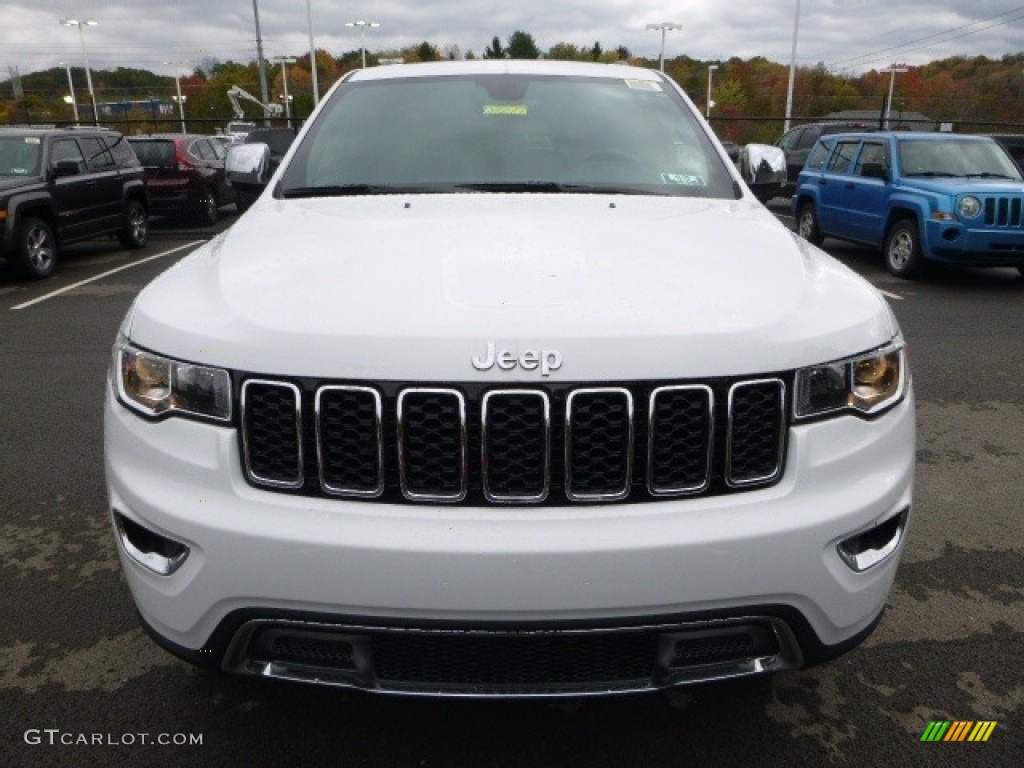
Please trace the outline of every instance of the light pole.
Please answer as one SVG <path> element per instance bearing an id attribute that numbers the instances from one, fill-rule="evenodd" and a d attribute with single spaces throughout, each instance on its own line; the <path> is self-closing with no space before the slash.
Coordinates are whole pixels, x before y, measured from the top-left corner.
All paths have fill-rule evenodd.
<path id="1" fill-rule="evenodd" d="M 70 102 L 73 108 L 75 124 L 79 124 L 79 116 L 77 104 L 71 72 L 70 65 L 65 62 L 60 62 L 58 63 L 66 68 L 70 98 Z"/>
<path id="2" fill-rule="evenodd" d="M 886 104 L 886 114 L 884 126 L 887 131 L 890 127 L 891 107 L 894 87 L 895 73 L 905 73 L 909 70 L 905 67 L 899 67 L 893 65 L 886 69 L 880 70 L 881 73 L 890 73 L 890 83 L 888 93 L 888 98 Z"/>
<path id="3" fill-rule="evenodd" d="M 664 73 L 664 61 L 665 37 L 667 31 L 678 31 L 683 28 L 680 24 L 672 22 L 663 22 L 659 23 L 650 23 L 645 26 L 648 31 L 661 31 L 661 44 L 659 57 L 660 67 L 660 71 Z"/>
<path id="4" fill-rule="evenodd" d="M 83 26 L 95 26 L 99 23 L 94 20 L 80 20 L 72 18 L 68 18 L 61 21 L 64 26 L 77 27 L 78 29 L 83 56 L 85 63 L 85 68 L 88 88 L 90 96 L 95 123 L 99 126 L 98 111 L 97 104 L 92 82 L 89 61 L 84 39 Z"/>
<path id="5" fill-rule="evenodd" d="M 273 59 L 281 64 L 282 75 L 283 79 L 283 92 L 285 105 L 286 123 L 288 127 L 291 127 L 290 118 L 291 120 L 290 103 L 290 99 L 288 90 L 286 64 L 295 63 L 296 59 L 288 57 L 280 56 Z"/>
<path id="6" fill-rule="evenodd" d="M 706 114 L 706 118 L 710 118 L 710 111 L 713 103 L 711 98 L 712 90 L 712 75 L 715 70 L 719 69 L 719 65 L 713 64 L 708 66 L 708 80 L 707 93 Z"/>
<path id="7" fill-rule="evenodd" d="M 312 82 L 312 87 L 314 102 L 314 107 L 319 103 L 318 79 L 316 57 L 316 51 L 314 43 L 313 30 L 313 26 L 311 10 L 311 0 L 306 0 L 308 29 L 309 35 L 310 59 Z"/>
<path id="8" fill-rule="evenodd" d="M 180 65 L 178 62 L 170 62 L 164 61 L 164 65 L 174 65 L 176 69 L 175 72 L 175 76 L 177 96 L 177 100 L 179 108 L 179 113 L 182 133 L 187 133 L 184 110 L 184 98 L 182 94 L 180 82 L 180 73 L 179 69 Z"/>
<path id="9" fill-rule="evenodd" d="M 783 130 L 784 133 L 788 131 L 790 127 L 795 77 L 796 59 L 801 0 L 796 0 L 796 6 L 792 39 L 791 56 L 785 113 L 785 120 Z"/>
<path id="10" fill-rule="evenodd" d="M 269 103 L 269 97 L 266 73 L 266 62 L 263 55 L 262 35 L 261 35 L 257 0 L 253 0 L 253 6 L 256 36 L 258 69 L 261 92 L 261 98 L 264 111 L 264 124 L 270 126 L 270 113 L 267 107 Z"/>
<path id="11" fill-rule="evenodd" d="M 368 22 L 361 20 L 345 23 L 345 27 L 357 27 L 360 29 L 360 33 L 361 45 L 360 43 L 361 52 L 362 68 L 366 68 L 365 34 L 367 27 L 376 28 L 380 26 L 380 24 L 376 22 Z"/>

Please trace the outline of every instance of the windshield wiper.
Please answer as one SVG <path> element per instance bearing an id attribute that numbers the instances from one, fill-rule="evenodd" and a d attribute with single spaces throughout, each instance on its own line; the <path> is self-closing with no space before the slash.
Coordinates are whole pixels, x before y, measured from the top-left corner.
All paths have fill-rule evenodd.
<path id="1" fill-rule="evenodd" d="M 300 198 L 377 195 L 438 192 L 437 188 L 409 186 L 397 186 L 359 183 L 355 184 L 327 185 L 286 188 L 281 193 L 284 198 Z"/>
<path id="2" fill-rule="evenodd" d="M 455 190 L 500 193 L 564 193 L 587 194 L 624 194 L 647 195 L 652 193 L 643 189 L 606 185 L 582 184 L 545 181 L 527 181 L 525 182 L 490 182 L 468 183 L 455 185 Z"/>
<path id="3" fill-rule="evenodd" d="M 957 174 L 949 172 L 925 171 L 920 172 L 913 172 L 905 173 L 904 176 L 909 177 L 955 177 L 959 175 Z"/>
<path id="4" fill-rule="evenodd" d="M 991 172 L 982 172 L 980 173 L 971 173 L 965 174 L 966 177 L 971 178 L 987 178 L 1008 179 L 1012 179 L 1013 177 L 1003 174 Z"/>

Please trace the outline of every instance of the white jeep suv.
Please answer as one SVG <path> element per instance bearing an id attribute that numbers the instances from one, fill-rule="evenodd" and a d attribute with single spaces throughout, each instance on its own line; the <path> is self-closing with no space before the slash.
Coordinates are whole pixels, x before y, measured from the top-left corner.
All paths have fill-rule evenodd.
<path id="1" fill-rule="evenodd" d="M 105 454 L 112 519 L 126 578 L 144 624 L 159 645 L 188 660 L 233 672 L 391 692 L 443 695 L 570 695 L 642 690 L 804 666 L 836 656 L 865 639 L 880 619 L 904 543 L 914 472 L 914 406 L 902 335 L 883 297 L 867 283 L 785 228 L 755 199 L 686 95 L 659 71 L 618 66 L 526 61 L 477 61 L 374 68 L 343 77 L 313 115 L 257 202 L 232 228 L 167 271 L 141 292 L 119 330 L 105 405 Z"/>

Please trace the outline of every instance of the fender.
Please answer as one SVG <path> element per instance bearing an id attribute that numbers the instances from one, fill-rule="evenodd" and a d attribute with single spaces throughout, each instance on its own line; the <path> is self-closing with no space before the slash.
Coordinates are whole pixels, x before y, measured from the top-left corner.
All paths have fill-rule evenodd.
<path id="1" fill-rule="evenodd" d="M 44 208 L 47 216 L 54 229 L 54 234 L 60 243 L 61 237 L 53 206 L 52 199 L 45 189 L 37 189 L 13 194 L 7 204 L 7 216 L 4 223 L 3 238 L 3 251 L 10 254 L 17 247 L 15 243 L 20 226 L 21 212 L 29 208 Z"/>

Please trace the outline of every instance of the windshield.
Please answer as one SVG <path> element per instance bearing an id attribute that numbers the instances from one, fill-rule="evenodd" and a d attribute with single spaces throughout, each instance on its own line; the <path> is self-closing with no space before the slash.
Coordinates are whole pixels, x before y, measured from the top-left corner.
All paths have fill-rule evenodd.
<path id="1" fill-rule="evenodd" d="M 310 130 L 283 178 L 283 196 L 401 192 L 470 191 L 608 192 L 736 198 L 732 177 L 693 114 L 668 86 L 653 81 L 502 74 L 405 78 L 342 85 Z"/>
<path id="2" fill-rule="evenodd" d="M 1002 178 L 1021 180 L 1020 172 L 1003 148 L 994 141 L 963 140 L 951 137 L 943 140 L 919 140 L 905 139 L 900 141 L 899 154 L 903 176 L 928 176 Z"/>
<path id="3" fill-rule="evenodd" d="M 40 161 L 40 139 L 36 137 L 4 137 L 0 138 L 0 176 L 33 176 L 39 174 Z"/>

